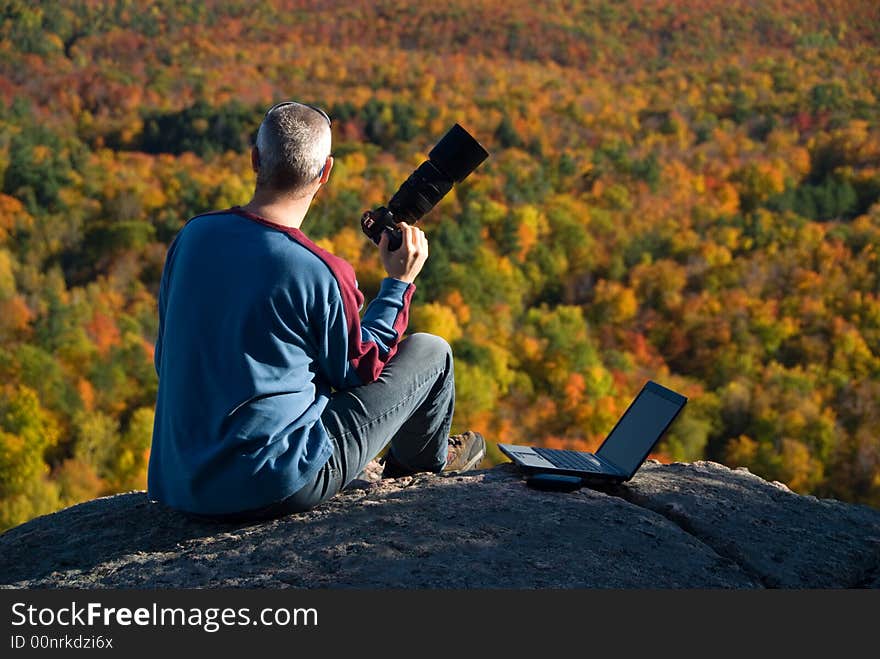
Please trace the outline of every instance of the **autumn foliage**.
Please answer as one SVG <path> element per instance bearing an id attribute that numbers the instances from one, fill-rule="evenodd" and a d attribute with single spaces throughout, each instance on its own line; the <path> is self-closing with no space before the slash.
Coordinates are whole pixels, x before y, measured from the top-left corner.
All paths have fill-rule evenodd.
<path id="1" fill-rule="evenodd" d="M 449 126 L 458 121 L 481 140 L 493 156 L 423 220 L 432 254 L 418 284 L 411 329 L 438 333 L 451 341 L 456 356 L 457 430 L 474 427 L 492 441 L 531 442 L 566 448 L 594 448 L 648 377 L 685 393 L 691 401 L 657 453 L 667 460 L 715 459 L 787 483 L 798 491 L 880 506 L 880 10 L 873 0 L 709 0 L 402 2 L 69 1 L 44 3 L 10 0 L 0 8 L 0 528 L 96 495 L 144 487 L 157 382 L 152 364 L 157 289 L 167 245 L 190 215 L 246 202 L 253 187 L 248 145 L 266 107 L 287 97 L 322 105 L 333 118 L 335 169 L 303 227 L 309 236 L 355 264 L 363 290 L 375 293 L 383 273 L 374 247 L 357 229 L 361 211 L 385 202 Z"/>

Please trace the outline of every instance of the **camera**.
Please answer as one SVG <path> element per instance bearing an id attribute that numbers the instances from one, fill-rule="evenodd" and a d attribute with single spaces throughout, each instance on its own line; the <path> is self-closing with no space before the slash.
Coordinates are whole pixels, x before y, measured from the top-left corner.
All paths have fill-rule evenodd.
<path id="1" fill-rule="evenodd" d="M 399 222 L 415 223 L 436 205 L 452 188 L 454 183 L 460 183 L 490 155 L 466 130 L 456 123 L 430 151 L 427 159 L 407 179 L 393 196 L 387 205 L 365 212 L 361 219 L 362 230 L 377 245 L 383 232 L 389 232 L 389 250 L 394 251 L 401 246 L 401 231 L 396 227 Z"/>

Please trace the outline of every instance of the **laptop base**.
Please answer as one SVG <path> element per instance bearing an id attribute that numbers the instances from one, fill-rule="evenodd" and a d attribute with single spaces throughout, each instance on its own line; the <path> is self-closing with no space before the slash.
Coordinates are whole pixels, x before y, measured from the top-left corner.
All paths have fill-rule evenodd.
<path id="1" fill-rule="evenodd" d="M 564 468 L 560 466 L 554 465 L 536 453 L 532 447 L 509 445 L 498 443 L 498 448 L 508 457 L 528 476 L 544 474 L 579 478 L 583 485 L 603 485 L 623 483 L 626 479 L 624 475 Z"/>

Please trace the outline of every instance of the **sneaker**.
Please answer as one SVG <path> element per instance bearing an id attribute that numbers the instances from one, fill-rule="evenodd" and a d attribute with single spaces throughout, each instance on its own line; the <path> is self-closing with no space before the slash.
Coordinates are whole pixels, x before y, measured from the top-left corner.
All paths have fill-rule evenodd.
<path id="1" fill-rule="evenodd" d="M 478 467 L 485 454 L 486 447 L 484 438 L 478 432 L 468 431 L 462 434 L 453 436 L 448 439 L 447 462 L 441 473 L 455 473 L 467 471 Z M 380 461 L 383 466 L 381 478 L 396 478 L 413 475 L 415 472 L 398 462 L 389 449 Z"/>
<path id="2" fill-rule="evenodd" d="M 447 463 L 441 473 L 458 473 L 477 468 L 485 455 L 486 449 L 486 443 L 481 434 L 473 431 L 465 431 L 467 432 L 449 437 L 448 446 Z"/>

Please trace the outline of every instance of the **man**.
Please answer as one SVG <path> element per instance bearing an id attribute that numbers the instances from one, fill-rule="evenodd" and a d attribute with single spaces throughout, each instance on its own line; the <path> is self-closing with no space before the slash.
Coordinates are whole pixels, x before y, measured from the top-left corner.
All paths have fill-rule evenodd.
<path id="1" fill-rule="evenodd" d="M 383 475 L 392 477 L 419 471 L 461 471 L 475 467 L 484 455 L 486 443 L 477 432 L 449 438 L 454 404 L 453 360 L 448 343 L 436 336 L 416 333 L 403 341 L 415 281 L 429 254 L 423 231 L 402 223 L 403 246 L 389 252 L 387 234 L 378 246 L 387 277 L 361 320 L 358 315 L 363 302 L 351 265 L 313 244 L 299 228 L 315 195 L 328 180 L 332 168 L 330 119 L 320 108 L 287 101 L 270 108 L 260 126 L 251 159 L 257 178 L 254 196 L 246 206 L 196 216 L 179 232 L 168 250 L 159 293 L 159 329 L 155 353 L 159 384 L 148 481 L 150 498 L 182 511 L 213 517 L 259 519 L 308 510 L 340 492 L 390 442 Z"/>

